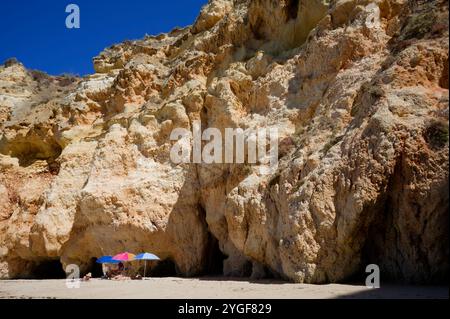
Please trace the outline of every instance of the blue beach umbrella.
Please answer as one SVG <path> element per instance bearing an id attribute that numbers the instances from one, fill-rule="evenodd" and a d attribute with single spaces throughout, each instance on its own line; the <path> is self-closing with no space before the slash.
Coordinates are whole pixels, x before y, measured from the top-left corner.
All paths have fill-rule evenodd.
<path id="1" fill-rule="evenodd" d="M 145 261 L 144 270 L 144 279 L 146 276 L 146 266 L 147 260 L 159 260 L 161 259 L 157 256 L 151 253 L 143 253 L 136 255 L 135 260 L 143 260 Z"/>
<path id="2" fill-rule="evenodd" d="M 108 263 L 111 264 L 117 264 L 121 261 L 115 260 L 114 261 L 113 256 L 102 256 L 96 260 L 97 263 L 104 264 Z"/>

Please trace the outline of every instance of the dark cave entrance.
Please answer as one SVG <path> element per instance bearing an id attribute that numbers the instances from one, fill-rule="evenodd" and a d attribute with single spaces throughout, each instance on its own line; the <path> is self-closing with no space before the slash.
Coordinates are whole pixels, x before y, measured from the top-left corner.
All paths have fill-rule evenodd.
<path id="1" fill-rule="evenodd" d="M 41 262 L 36 263 L 31 273 L 31 277 L 34 279 L 66 279 L 66 274 L 64 270 L 62 265 L 59 260 L 46 260 Z"/>
<path id="2" fill-rule="evenodd" d="M 219 242 L 211 233 L 208 233 L 208 238 L 207 245 L 205 249 L 205 263 L 203 273 L 205 275 L 223 275 L 223 263 L 227 256 L 220 251 Z"/>
<path id="3" fill-rule="evenodd" d="M 207 231 L 206 245 L 203 252 L 204 259 L 204 263 L 203 268 L 201 275 L 208 276 L 224 276 L 224 261 L 227 257 L 220 249 L 219 242 L 217 238 L 209 231 L 208 225 L 206 221 L 206 212 L 203 206 L 199 205 L 198 207 L 199 213 L 201 217 L 205 224 Z"/>
<path id="4" fill-rule="evenodd" d="M 414 284 L 439 285 L 448 283 L 448 271 L 438 271 L 431 273 L 431 269 L 427 268 L 427 256 L 421 248 L 414 252 L 416 260 L 412 260 L 402 254 L 402 249 L 409 249 L 409 246 L 403 247 L 399 240 L 400 232 L 396 224 L 398 219 L 403 217 L 399 212 L 400 210 L 399 203 L 401 199 L 401 194 L 405 184 L 404 169 L 403 165 L 404 161 L 403 156 L 398 159 L 393 172 L 387 185 L 386 191 L 384 195 L 379 197 L 377 201 L 371 206 L 366 208 L 365 212 L 367 221 L 367 228 L 363 228 L 360 233 L 355 237 L 362 238 L 366 238 L 360 252 L 360 264 L 358 268 L 345 282 L 348 283 L 365 283 L 366 278 L 372 273 L 370 271 L 366 272 L 366 267 L 373 264 L 379 267 L 381 281 L 385 283 L 406 284 Z M 439 246 L 442 241 L 441 252 L 448 247 L 448 229 L 447 227 L 446 237 L 435 244 Z M 420 243 L 420 236 L 414 236 L 410 230 L 406 229 L 406 235 L 412 240 L 416 240 Z M 448 207 L 442 207 L 443 215 L 448 216 Z M 412 246 L 416 243 L 412 242 L 408 244 Z M 409 269 L 415 269 L 414 273 Z M 445 224 L 448 225 L 448 218 Z M 416 213 L 420 213 L 419 209 Z"/>
<path id="5" fill-rule="evenodd" d="M 150 269 L 147 266 L 147 271 L 146 276 L 149 277 L 173 277 L 177 276 L 176 266 L 172 259 L 164 259 L 156 264 L 155 266 Z"/>
<path id="6" fill-rule="evenodd" d="M 87 268 L 85 274 L 90 273 L 92 274 L 92 278 L 100 278 L 104 275 L 103 274 L 102 264 L 96 262 L 97 260 L 97 258 L 96 257 L 92 257 L 89 261 L 88 267 Z"/>
<path id="7" fill-rule="evenodd" d="M 298 15 L 299 7 L 299 0 L 289 0 L 285 8 L 286 14 L 288 21 L 292 19 L 296 19 Z"/>

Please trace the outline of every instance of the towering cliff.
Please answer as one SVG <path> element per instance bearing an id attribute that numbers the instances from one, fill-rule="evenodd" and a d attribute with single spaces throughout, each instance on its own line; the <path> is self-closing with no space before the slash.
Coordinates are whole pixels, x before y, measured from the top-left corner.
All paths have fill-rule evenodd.
<path id="1" fill-rule="evenodd" d="M 416 283 L 438 282 L 448 278 L 448 175 L 449 171 L 448 146 L 449 87 L 448 74 L 448 1 L 394 0 L 210 0 L 191 27 L 111 46 L 94 59 L 95 74 L 81 78 L 67 76 L 55 77 L 27 69 L 13 59 L 0 67 L 0 278 L 31 278 L 70 264 L 79 264 L 83 273 L 92 270 L 94 258 L 127 250 L 132 252 L 151 251 L 165 260 L 159 267 L 173 268 L 178 275 L 191 276 L 216 272 L 234 276 L 279 277 L 297 282 L 320 283 L 343 281 L 363 271 L 368 264 L 379 264 L 383 278 Z M 170 158 L 170 132 L 175 128 L 192 129 L 193 121 L 201 121 L 203 129 L 276 127 L 279 132 L 279 169 L 271 175 L 261 175 L 256 164 L 175 164 Z"/>

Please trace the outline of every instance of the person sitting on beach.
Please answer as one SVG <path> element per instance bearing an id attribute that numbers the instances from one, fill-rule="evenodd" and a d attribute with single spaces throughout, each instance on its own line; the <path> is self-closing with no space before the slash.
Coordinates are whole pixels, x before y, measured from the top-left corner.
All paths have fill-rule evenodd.
<path id="1" fill-rule="evenodd" d="M 83 278 L 83 281 L 88 281 L 92 278 L 92 274 L 90 273 L 86 274 Z"/>
<path id="2" fill-rule="evenodd" d="M 129 280 L 132 278 L 119 274 L 121 275 L 118 275 L 112 278 L 112 280 L 118 281 L 122 281 Z"/>
<path id="3" fill-rule="evenodd" d="M 108 265 L 106 264 L 102 264 L 102 270 L 103 274 L 102 279 L 108 279 L 109 270 L 110 270 Z"/>
<path id="4" fill-rule="evenodd" d="M 118 270 L 121 274 L 124 270 L 124 265 L 121 261 L 118 265 Z"/>
<path id="5" fill-rule="evenodd" d="M 111 270 L 110 278 L 114 280 L 126 280 L 131 278 L 125 275 L 127 270 L 122 262 L 121 261 L 118 265 L 118 268 L 115 270 Z"/>

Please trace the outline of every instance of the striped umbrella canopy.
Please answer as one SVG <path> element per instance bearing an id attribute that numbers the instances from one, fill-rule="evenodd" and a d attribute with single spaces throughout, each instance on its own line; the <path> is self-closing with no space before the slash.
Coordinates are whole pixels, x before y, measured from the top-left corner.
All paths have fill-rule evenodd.
<path id="1" fill-rule="evenodd" d="M 142 254 L 138 254 L 135 258 L 137 260 L 145 260 L 144 271 L 144 279 L 146 276 L 146 268 L 147 260 L 159 260 L 161 259 L 157 256 L 151 253 L 140 253 Z"/>
<path id="2" fill-rule="evenodd" d="M 135 260 L 135 257 L 137 257 L 133 254 L 128 252 L 125 252 L 118 254 L 111 258 L 117 261 L 131 261 Z"/>
<path id="3" fill-rule="evenodd" d="M 138 260 L 159 260 L 161 259 L 157 256 L 151 253 L 143 253 L 136 255 L 135 259 Z"/>

